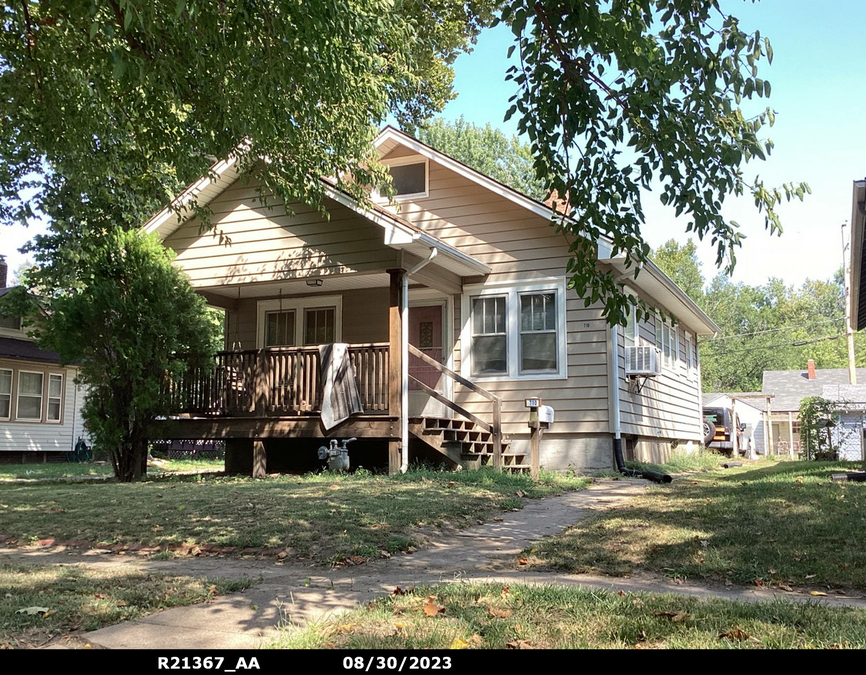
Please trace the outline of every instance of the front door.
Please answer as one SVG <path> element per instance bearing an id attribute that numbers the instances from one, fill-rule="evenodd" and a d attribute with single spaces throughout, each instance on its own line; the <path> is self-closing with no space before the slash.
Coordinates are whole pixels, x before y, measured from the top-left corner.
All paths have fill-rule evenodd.
<path id="1" fill-rule="evenodd" d="M 443 305 L 431 305 L 429 306 L 410 306 L 408 319 L 409 343 L 439 363 L 444 363 L 443 336 Z M 410 379 L 409 386 L 409 416 L 446 416 L 447 408 L 440 402 L 431 397 L 416 383 Z M 445 378 L 434 367 L 427 364 L 417 357 L 409 355 L 408 371 L 411 376 L 440 393 L 445 394 Z"/>

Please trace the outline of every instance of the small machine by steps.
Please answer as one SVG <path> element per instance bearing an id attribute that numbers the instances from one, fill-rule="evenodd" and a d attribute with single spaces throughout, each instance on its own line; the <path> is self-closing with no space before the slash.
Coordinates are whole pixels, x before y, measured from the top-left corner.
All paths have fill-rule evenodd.
<path id="1" fill-rule="evenodd" d="M 328 470 L 332 472 L 348 472 L 350 465 L 350 461 L 348 455 L 348 444 L 357 440 L 356 437 L 342 440 L 342 445 L 338 447 L 339 440 L 335 439 L 331 439 L 328 447 L 323 446 L 318 449 L 318 456 L 321 461 L 327 459 Z"/>

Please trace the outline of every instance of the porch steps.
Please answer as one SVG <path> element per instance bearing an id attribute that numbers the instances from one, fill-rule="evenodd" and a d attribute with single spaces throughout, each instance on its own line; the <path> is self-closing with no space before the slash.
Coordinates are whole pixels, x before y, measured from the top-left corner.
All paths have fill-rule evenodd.
<path id="1" fill-rule="evenodd" d="M 476 423 L 469 420 L 433 417 L 416 417 L 409 419 L 409 431 L 413 436 L 447 457 L 453 464 L 462 466 L 467 469 L 475 469 L 493 464 L 493 439 L 491 433 L 479 427 Z M 529 456 L 525 453 L 509 452 L 509 438 L 502 437 L 502 458 L 503 470 L 513 473 L 529 472 Z"/>

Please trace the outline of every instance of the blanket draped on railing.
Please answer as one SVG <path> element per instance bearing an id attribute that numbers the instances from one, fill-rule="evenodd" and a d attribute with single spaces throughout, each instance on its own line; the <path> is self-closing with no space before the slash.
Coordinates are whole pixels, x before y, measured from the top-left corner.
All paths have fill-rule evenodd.
<path id="1" fill-rule="evenodd" d="M 344 342 L 319 346 L 322 381 L 321 420 L 325 431 L 333 428 L 354 414 L 363 412 L 362 403 L 348 349 L 349 345 Z"/>

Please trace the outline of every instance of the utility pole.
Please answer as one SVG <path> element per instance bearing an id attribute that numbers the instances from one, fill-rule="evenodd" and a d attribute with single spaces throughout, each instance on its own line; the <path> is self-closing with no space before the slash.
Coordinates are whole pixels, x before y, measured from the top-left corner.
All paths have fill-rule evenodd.
<path id="1" fill-rule="evenodd" d="M 850 294 L 849 280 L 850 270 L 850 255 L 845 253 L 851 246 L 845 242 L 845 228 L 848 223 L 844 221 L 841 227 L 842 235 L 843 269 L 843 282 L 845 309 L 845 315 L 847 346 L 847 352 L 849 376 L 849 384 L 856 385 L 856 371 L 854 345 L 854 333 L 852 325 Z"/>

